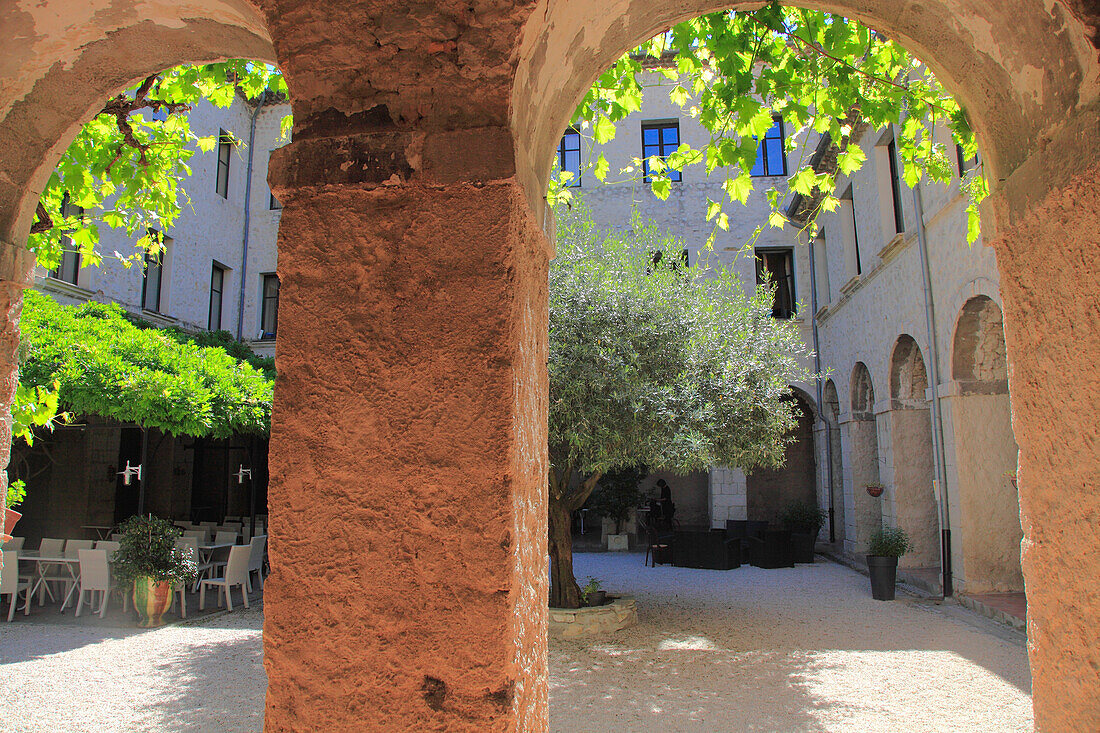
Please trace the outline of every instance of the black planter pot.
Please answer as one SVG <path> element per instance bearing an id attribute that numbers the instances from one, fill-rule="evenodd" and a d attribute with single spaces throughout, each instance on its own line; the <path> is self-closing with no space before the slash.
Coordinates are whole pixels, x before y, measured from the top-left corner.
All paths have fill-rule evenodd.
<path id="1" fill-rule="evenodd" d="M 866 558 L 871 581 L 872 597 L 876 600 L 886 601 L 895 599 L 895 589 L 898 558 L 890 556 L 878 556 L 868 555 Z"/>
<path id="2" fill-rule="evenodd" d="M 792 531 L 791 536 L 791 545 L 794 563 L 814 563 L 814 550 L 816 543 L 818 532 L 809 533 Z"/>
<path id="3" fill-rule="evenodd" d="M 586 600 L 586 605 L 592 607 L 605 605 L 607 602 L 606 590 L 590 591 Z"/>

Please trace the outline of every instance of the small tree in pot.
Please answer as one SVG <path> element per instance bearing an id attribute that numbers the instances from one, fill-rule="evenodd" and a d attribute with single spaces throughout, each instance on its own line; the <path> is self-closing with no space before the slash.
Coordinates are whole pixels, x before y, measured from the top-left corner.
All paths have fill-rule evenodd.
<path id="1" fill-rule="evenodd" d="M 600 479 L 593 493 L 586 502 L 586 506 L 598 515 L 612 520 L 615 524 L 615 532 L 608 537 L 609 549 L 614 549 L 611 536 L 620 536 L 623 531 L 623 524 L 629 519 L 631 511 L 639 505 L 643 497 L 638 489 L 639 483 L 650 473 L 644 465 L 611 470 Z M 624 550 L 626 547 L 625 538 L 619 537 Z"/>
<path id="2" fill-rule="evenodd" d="M 814 549 L 820 531 L 826 520 L 826 512 L 817 506 L 799 500 L 788 505 L 781 516 L 782 523 L 791 531 L 791 540 L 795 563 L 812 563 L 814 559 Z"/>
<path id="3" fill-rule="evenodd" d="M 124 592 L 129 591 L 139 616 L 139 626 L 148 628 L 163 625 L 162 617 L 171 605 L 173 585 L 194 582 L 198 573 L 196 565 L 185 551 L 175 546 L 175 540 L 183 533 L 168 520 L 149 515 L 132 517 L 120 526 L 121 537 L 119 550 L 113 555 L 113 572 Z"/>
<path id="4" fill-rule="evenodd" d="M 893 600 L 895 596 L 896 572 L 899 558 L 911 549 L 911 542 L 905 530 L 899 527 L 883 528 L 876 531 L 871 538 L 866 559 L 870 576 L 873 598 L 877 600 Z"/>

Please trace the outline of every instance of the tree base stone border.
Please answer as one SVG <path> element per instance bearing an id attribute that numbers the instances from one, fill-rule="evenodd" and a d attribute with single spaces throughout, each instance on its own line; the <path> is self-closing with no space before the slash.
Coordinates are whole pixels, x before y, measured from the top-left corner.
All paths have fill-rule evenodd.
<path id="1" fill-rule="evenodd" d="M 612 633 L 638 624 L 636 600 L 630 596 L 623 596 L 603 606 L 585 607 L 574 609 L 549 608 L 549 634 L 551 638 L 572 639 L 594 636 L 606 633 Z"/>

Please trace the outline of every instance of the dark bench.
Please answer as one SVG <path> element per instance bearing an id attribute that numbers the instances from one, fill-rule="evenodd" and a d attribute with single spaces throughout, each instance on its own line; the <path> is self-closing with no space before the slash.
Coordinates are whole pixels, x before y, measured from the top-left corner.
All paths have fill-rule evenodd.
<path id="1" fill-rule="evenodd" d="M 735 538 L 729 538 L 724 530 L 702 530 L 677 530 L 674 534 L 672 544 L 673 565 L 680 567 L 726 570 L 738 568 L 741 563 L 740 553 L 741 541 Z"/>

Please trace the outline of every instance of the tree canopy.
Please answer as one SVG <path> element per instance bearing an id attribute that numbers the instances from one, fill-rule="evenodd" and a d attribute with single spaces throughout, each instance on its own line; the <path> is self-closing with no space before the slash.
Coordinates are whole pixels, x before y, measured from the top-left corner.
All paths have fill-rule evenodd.
<path id="1" fill-rule="evenodd" d="M 42 293 L 27 291 L 21 321 L 20 384 L 25 389 L 56 387 L 59 407 L 79 415 L 92 414 L 176 434 L 222 438 L 241 433 L 263 434 L 269 430 L 274 377 L 221 348 L 196 344 L 183 331 L 166 332 L 131 322 L 118 304 L 87 303 L 79 306 L 63 306 Z"/>
<path id="2" fill-rule="evenodd" d="M 708 201 L 707 216 L 717 229 L 728 229 L 727 203 L 745 203 L 755 186 L 750 173 L 756 161 L 759 143 L 779 115 L 789 130 L 811 129 L 828 135 L 839 148 L 837 170 L 847 175 L 859 169 L 866 159 L 863 151 L 849 142 L 858 123 L 877 129 L 893 123 L 906 183 L 912 188 L 925 176 L 944 184 L 952 178 L 952 153 L 931 134 L 938 123 L 947 126 L 968 159 L 978 152 L 965 112 L 930 72 L 895 41 L 853 20 L 823 12 L 783 6 L 774 1 L 757 10 L 716 12 L 677 24 L 666 33 L 624 55 L 597 79 L 577 108 L 572 122 L 591 143 L 602 144 L 614 138 L 617 123 L 642 107 L 647 73 L 661 74 L 669 79 L 669 99 L 710 133 L 710 140 L 699 149 L 685 143 L 665 158 L 648 158 L 649 185 L 655 197 L 666 198 L 672 189 L 668 171 L 698 165 L 719 178 L 725 196 Z M 779 208 L 789 191 L 807 196 L 821 192 L 819 208 L 832 211 L 838 205 L 833 172 L 814 172 L 806 150 L 787 179 L 766 192 L 773 212 L 764 225 L 782 228 L 788 221 Z M 963 186 L 970 198 L 968 239 L 973 242 L 979 232 L 978 205 L 989 189 L 980 171 L 967 175 Z M 550 185 L 549 199 L 553 202 L 569 195 L 567 171 Z M 602 182 L 612 174 L 608 160 L 600 153 L 592 162 L 592 172 Z M 632 181 L 642 177 L 643 161 L 637 157 L 618 174 Z M 787 137 L 788 152 L 796 143 L 794 136 Z"/>
<path id="3" fill-rule="evenodd" d="M 706 262 L 687 265 L 680 256 L 684 243 L 635 218 L 630 229 L 598 229 L 582 204 L 559 216 L 556 256 L 550 267 L 549 370 L 549 478 L 553 605 L 576 606 L 580 594 L 573 577 L 569 533 L 570 512 L 582 506 L 602 475 L 612 469 L 640 465 L 680 472 L 705 469 L 711 465 L 774 466 L 782 462 L 787 432 L 795 425 L 791 402 L 784 400 L 792 383 L 810 377 L 803 366 L 807 352 L 794 323 L 772 318 L 773 290 L 764 286 L 749 296 L 735 270 Z"/>

